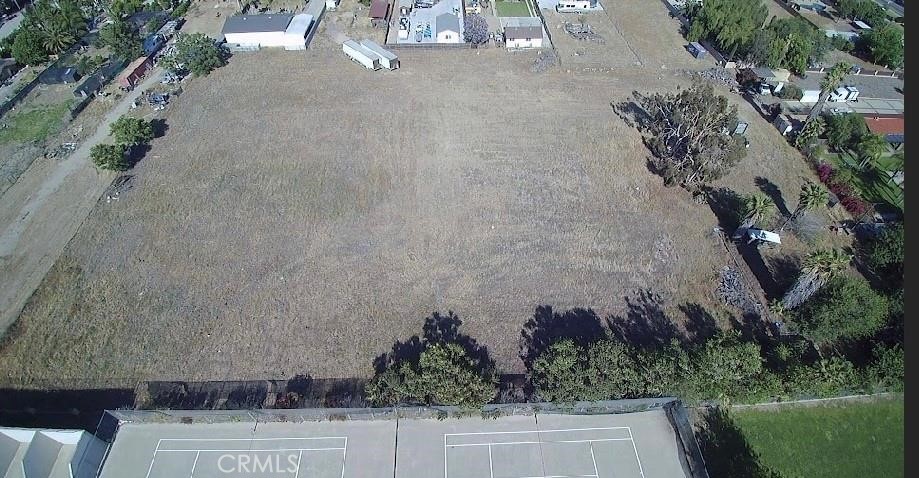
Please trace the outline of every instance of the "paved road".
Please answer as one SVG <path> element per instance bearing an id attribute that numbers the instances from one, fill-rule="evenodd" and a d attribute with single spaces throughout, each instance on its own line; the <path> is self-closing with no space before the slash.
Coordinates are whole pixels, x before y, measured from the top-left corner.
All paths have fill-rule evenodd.
<path id="1" fill-rule="evenodd" d="M 874 2 L 883 7 L 897 13 L 900 16 L 904 16 L 904 7 L 898 4 L 891 0 L 874 0 Z"/>
<path id="2" fill-rule="evenodd" d="M 903 93 L 904 82 L 902 79 L 889 77 L 860 75 L 847 75 L 843 84 L 856 86 L 859 90 L 862 97 L 901 100 L 905 97 Z M 808 73 L 807 79 L 797 79 L 793 82 L 803 89 L 819 89 L 819 84 L 826 73 Z"/>
<path id="3" fill-rule="evenodd" d="M 27 301 L 115 176 L 114 172 L 96 171 L 88 156 L 91 147 L 107 140 L 109 136 L 109 124 L 128 111 L 134 99 L 160 79 L 163 70 L 158 69 L 128 95 L 107 114 L 94 133 L 83 142 L 70 156 L 63 160 L 38 159 L 0 198 L 0 334 L 16 319 Z"/>
<path id="4" fill-rule="evenodd" d="M 5 38 L 18 28 L 23 18 L 23 14 L 19 12 L 9 19 L 3 23 L 0 27 L 0 39 Z"/>

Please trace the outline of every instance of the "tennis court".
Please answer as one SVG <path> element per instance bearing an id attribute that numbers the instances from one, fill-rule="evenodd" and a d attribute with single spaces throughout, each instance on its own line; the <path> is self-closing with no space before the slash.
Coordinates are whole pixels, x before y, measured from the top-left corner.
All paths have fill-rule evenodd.
<path id="1" fill-rule="evenodd" d="M 663 409 L 633 413 L 588 415 L 540 414 L 503 416 L 495 419 L 471 418 L 422 419 L 416 418 L 289 422 L 200 424 L 122 423 L 102 469 L 101 478 L 349 478 L 665 478 L 687 477 L 676 434 Z"/>

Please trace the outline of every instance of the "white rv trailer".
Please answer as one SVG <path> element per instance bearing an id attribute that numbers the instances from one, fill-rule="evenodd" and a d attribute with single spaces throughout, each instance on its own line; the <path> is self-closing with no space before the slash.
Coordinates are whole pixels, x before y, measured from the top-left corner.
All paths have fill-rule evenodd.
<path id="1" fill-rule="evenodd" d="M 342 45 L 343 52 L 356 62 L 371 70 L 378 70 L 381 68 L 380 63 L 380 57 L 375 53 L 369 50 L 353 40 L 347 40 Z"/>
<path id="2" fill-rule="evenodd" d="M 374 53 L 379 57 L 380 65 L 385 68 L 392 70 L 399 68 L 399 60 L 397 56 L 390 51 L 383 48 L 375 42 L 368 39 L 360 40 L 360 45 Z"/>

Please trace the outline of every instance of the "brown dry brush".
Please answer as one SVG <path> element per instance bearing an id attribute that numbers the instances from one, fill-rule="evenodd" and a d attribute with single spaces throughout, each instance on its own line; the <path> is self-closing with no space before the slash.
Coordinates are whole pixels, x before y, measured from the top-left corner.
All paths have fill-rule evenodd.
<path id="1" fill-rule="evenodd" d="M 697 83 L 692 86 L 674 93 L 645 95 L 633 91 L 636 102 L 629 108 L 635 115 L 638 108 L 642 114 L 635 118 L 639 130 L 645 135 L 645 141 L 655 158 L 651 163 L 664 178 L 667 186 L 678 184 L 689 190 L 696 190 L 701 186 L 721 177 L 745 156 L 746 150 L 741 137 L 732 134 L 738 123 L 736 106 L 729 106 L 726 97 L 714 94 L 714 88 L 710 84 Z"/>

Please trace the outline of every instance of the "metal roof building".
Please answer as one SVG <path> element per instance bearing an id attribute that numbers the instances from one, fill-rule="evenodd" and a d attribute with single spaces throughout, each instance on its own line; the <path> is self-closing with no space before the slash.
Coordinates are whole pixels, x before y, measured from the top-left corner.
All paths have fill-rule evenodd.
<path id="1" fill-rule="evenodd" d="M 236 15 L 227 18 L 222 31 L 228 47 L 232 50 L 256 50 L 263 47 L 279 47 L 289 50 L 301 50 L 306 48 L 306 37 L 314 21 L 314 17 L 308 13 L 295 14 Z"/>

